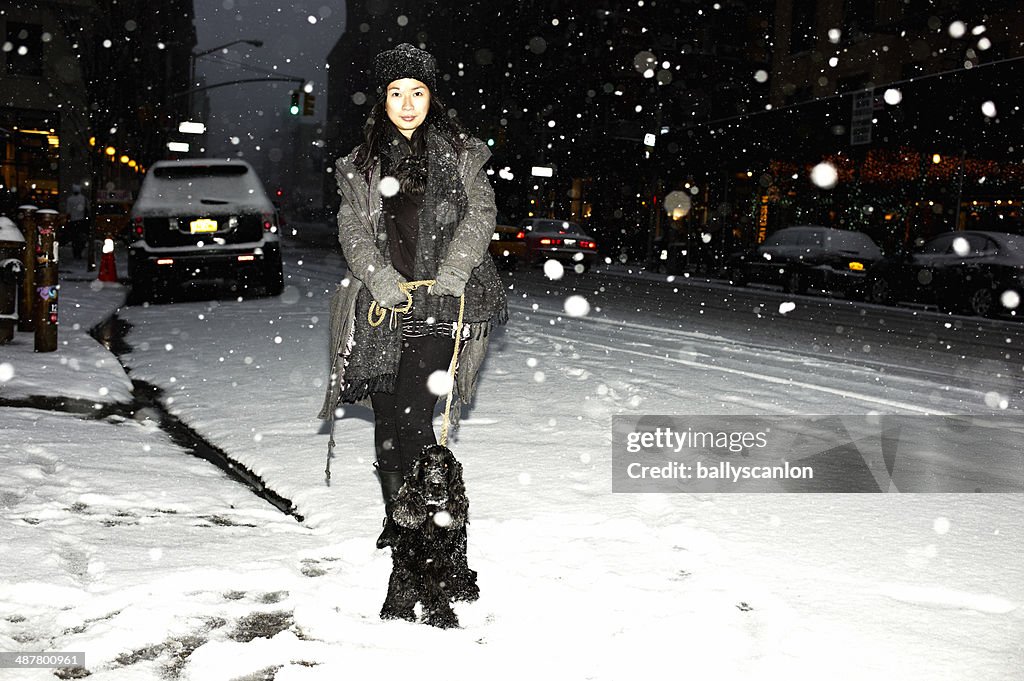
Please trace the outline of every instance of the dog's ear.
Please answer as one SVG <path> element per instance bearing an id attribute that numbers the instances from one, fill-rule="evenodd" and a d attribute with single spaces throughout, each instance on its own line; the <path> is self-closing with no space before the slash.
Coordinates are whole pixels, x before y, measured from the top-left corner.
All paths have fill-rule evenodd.
<path id="1" fill-rule="evenodd" d="M 416 485 L 418 486 L 421 482 L 422 469 L 423 465 L 423 460 L 420 456 L 413 459 L 412 467 L 409 472 L 405 474 L 405 480 L 410 484 L 406 486 Z"/>
<path id="2" fill-rule="evenodd" d="M 414 529 L 421 526 L 427 518 L 427 509 L 423 497 L 413 485 L 406 483 L 395 499 L 392 510 L 392 517 L 395 523 L 406 529 Z"/>
<path id="3" fill-rule="evenodd" d="M 452 519 L 451 528 L 460 530 L 468 521 L 468 500 L 465 489 L 462 465 L 452 455 L 447 463 L 448 487 L 448 496 L 447 509 Z"/>

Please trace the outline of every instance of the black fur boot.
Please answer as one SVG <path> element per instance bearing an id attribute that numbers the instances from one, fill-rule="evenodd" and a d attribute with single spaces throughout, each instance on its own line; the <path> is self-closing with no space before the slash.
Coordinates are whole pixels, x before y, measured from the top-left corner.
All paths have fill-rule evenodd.
<path id="1" fill-rule="evenodd" d="M 401 470 L 392 471 L 382 470 L 375 464 L 381 485 L 382 495 L 384 500 L 386 516 L 383 522 L 383 530 L 376 542 L 376 548 L 381 549 L 393 545 L 399 531 L 392 518 L 392 514 L 395 498 L 402 486 L 404 477 Z"/>

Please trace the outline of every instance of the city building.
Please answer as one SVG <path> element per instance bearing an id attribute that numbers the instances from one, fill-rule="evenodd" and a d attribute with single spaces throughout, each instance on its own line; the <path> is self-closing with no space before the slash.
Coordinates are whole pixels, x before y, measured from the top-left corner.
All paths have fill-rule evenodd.
<path id="1" fill-rule="evenodd" d="M 1024 8 L 1015 0 L 984 0 L 970 3 L 947 0 L 777 0 L 771 75 L 771 113 L 752 120 L 750 130 L 763 138 L 778 140 L 784 130 L 800 143 L 761 149 L 750 161 L 761 184 L 751 192 L 759 209 L 756 227 L 743 235 L 758 240 L 775 228 L 805 221 L 864 230 L 890 249 L 950 229 L 978 228 L 1020 232 L 1024 162 L 1020 107 L 1024 69 Z M 838 171 L 834 187 L 814 186 L 808 170 L 823 161 Z"/>
<path id="2" fill-rule="evenodd" d="M 4 146 L 0 170 L 5 210 L 24 202 L 60 209 L 61 199 L 77 183 L 88 191 L 131 190 L 137 187 L 143 168 L 164 155 L 166 141 L 185 112 L 190 54 L 195 45 L 192 0 L 171 0 L 157 4 L 133 0 L 57 0 L 36 3 L 0 2 L 0 30 L 5 48 L 0 55 L 0 135 Z"/>

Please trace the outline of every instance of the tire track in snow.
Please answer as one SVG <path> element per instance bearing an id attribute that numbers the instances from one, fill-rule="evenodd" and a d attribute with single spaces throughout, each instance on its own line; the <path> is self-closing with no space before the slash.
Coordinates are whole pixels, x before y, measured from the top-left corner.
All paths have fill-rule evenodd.
<path id="1" fill-rule="evenodd" d="M 868 404 L 922 414 L 937 415 L 947 415 L 952 413 L 931 408 L 924 408 L 912 403 L 888 399 L 845 388 L 836 388 L 756 371 L 725 366 L 711 362 L 684 359 L 646 351 L 631 350 L 624 347 L 604 344 L 578 336 L 568 339 L 564 336 L 533 331 L 533 336 L 560 342 L 569 340 L 609 352 L 641 357 L 650 360 L 659 360 L 700 370 L 740 376 L 770 384 L 800 388 L 848 399 L 854 399 Z M 554 317 L 565 317 L 556 313 L 515 306 L 517 310 L 530 314 Z M 646 327 L 648 334 L 641 337 L 646 343 L 653 340 L 650 333 L 666 334 L 666 330 L 654 327 Z M 571 320 L 583 324 L 595 322 L 599 324 L 614 325 L 610 320 L 578 318 Z M 824 363 L 839 369 L 848 369 L 844 365 L 820 357 Z M 751 354 L 764 365 L 764 350 Z M 619 326 L 619 332 L 627 333 L 633 324 Z M 719 339 L 722 346 L 731 347 L 732 343 L 726 339 Z M 973 397 L 981 395 L 976 391 L 966 391 Z M 701 342 L 706 342 L 712 337 L 700 337 Z M 671 332 L 677 335 L 682 335 L 688 332 Z M 948 374 L 941 375 L 948 378 Z"/>

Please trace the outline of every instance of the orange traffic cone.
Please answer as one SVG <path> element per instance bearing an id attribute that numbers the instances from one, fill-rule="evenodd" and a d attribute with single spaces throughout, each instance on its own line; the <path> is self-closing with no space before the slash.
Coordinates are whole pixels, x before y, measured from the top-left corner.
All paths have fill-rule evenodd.
<path id="1" fill-rule="evenodd" d="M 116 268 L 116 263 L 113 251 L 114 244 L 112 239 L 106 239 L 104 242 L 98 277 L 98 281 L 118 283 L 118 278 Z"/>

